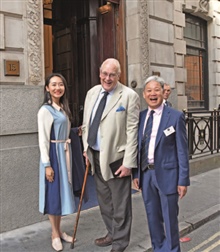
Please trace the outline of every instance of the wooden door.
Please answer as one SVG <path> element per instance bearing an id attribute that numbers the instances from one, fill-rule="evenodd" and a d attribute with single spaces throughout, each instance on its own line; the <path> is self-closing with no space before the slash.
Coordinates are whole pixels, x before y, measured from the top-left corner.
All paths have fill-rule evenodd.
<path id="1" fill-rule="evenodd" d="M 112 57 L 118 59 L 121 65 L 122 74 L 120 80 L 123 84 L 127 84 L 127 78 L 126 55 L 126 49 L 125 44 L 126 40 L 125 35 L 125 31 L 124 2 L 119 0 L 110 0 L 107 5 L 102 6 L 98 9 L 97 20 L 97 24 L 99 44 L 99 65 L 106 59 Z"/>
<path id="2" fill-rule="evenodd" d="M 56 72 L 60 73 L 66 78 L 68 86 L 69 96 L 69 103 L 71 110 L 73 114 L 73 125 L 77 127 L 79 119 L 78 110 L 79 105 L 78 102 L 78 88 L 77 83 L 75 77 L 74 58 L 74 52 L 75 54 L 74 45 L 74 40 L 75 40 L 73 36 L 74 25 L 73 25 L 69 27 L 71 28 L 65 28 L 54 33 L 54 72 Z"/>

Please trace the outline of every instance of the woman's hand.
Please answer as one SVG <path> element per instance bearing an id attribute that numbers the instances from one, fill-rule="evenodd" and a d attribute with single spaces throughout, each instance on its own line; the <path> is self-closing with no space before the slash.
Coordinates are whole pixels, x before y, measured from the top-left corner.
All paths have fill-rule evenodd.
<path id="1" fill-rule="evenodd" d="M 135 189 L 140 190 L 139 185 L 139 179 L 138 178 L 134 178 L 133 181 L 133 182 Z"/>
<path id="2" fill-rule="evenodd" d="M 53 182 L 54 180 L 54 172 L 52 167 L 46 167 L 46 171 L 45 175 L 46 173 L 46 178 L 49 182 Z"/>

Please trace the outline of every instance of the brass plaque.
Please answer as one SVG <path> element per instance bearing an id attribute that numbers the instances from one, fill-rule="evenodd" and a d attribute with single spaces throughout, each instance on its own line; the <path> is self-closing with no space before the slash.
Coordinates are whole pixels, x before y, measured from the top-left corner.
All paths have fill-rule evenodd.
<path id="1" fill-rule="evenodd" d="M 20 76 L 20 65 L 19 61 L 11 60 L 4 60 L 4 72 L 5 76 Z"/>
<path id="2" fill-rule="evenodd" d="M 160 77 L 160 72 L 158 71 L 152 71 L 152 75 Z"/>

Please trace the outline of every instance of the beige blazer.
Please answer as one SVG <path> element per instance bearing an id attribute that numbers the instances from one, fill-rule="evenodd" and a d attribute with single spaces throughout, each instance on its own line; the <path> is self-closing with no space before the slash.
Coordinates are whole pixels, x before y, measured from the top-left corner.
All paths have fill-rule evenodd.
<path id="1" fill-rule="evenodd" d="M 137 168 L 137 139 L 138 127 L 140 104 L 140 99 L 136 92 L 118 82 L 117 86 L 103 113 L 100 124 L 100 134 L 101 138 L 100 149 L 100 168 L 104 179 L 108 180 L 114 177 L 110 169 L 109 164 L 123 157 L 123 165 L 128 168 Z M 86 151 L 91 164 L 92 175 L 94 173 L 94 164 L 91 151 L 88 147 L 87 140 L 91 114 L 94 106 L 102 87 L 100 84 L 90 89 L 87 94 L 85 101 L 82 131 L 82 136 L 84 148 L 84 151 Z"/>

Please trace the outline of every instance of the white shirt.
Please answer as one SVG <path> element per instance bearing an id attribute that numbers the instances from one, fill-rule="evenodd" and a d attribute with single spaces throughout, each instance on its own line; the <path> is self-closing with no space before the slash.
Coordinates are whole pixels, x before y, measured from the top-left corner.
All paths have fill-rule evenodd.
<path id="1" fill-rule="evenodd" d="M 158 130 L 160 123 L 161 118 L 164 106 L 163 102 L 157 109 L 154 109 L 155 113 L 153 115 L 153 124 L 152 129 L 151 136 L 149 144 L 148 155 L 148 162 L 149 164 L 153 164 L 154 162 L 154 153 L 156 138 Z M 149 108 L 146 117 L 143 130 L 143 135 L 145 130 L 145 129 L 147 122 L 148 119 L 150 115 L 150 113 L 152 109 Z"/>
<path id="2" fill-rule="evenodd" d="M 105 91 L 106 93 L 106 90 L 102 88 L 100 93 L 99 94 L 99 95 L 92 111 L 91 119 L 90 122 L 90 126 L 92 122 L 96 113 L 96 111 L 101 100 L 104 94 Z M 100 139 L 101 141 L 100 132 L 100 127 L 98 128 L 96 144 L 93 146 L 91 147 L 95 150 L 100 151 Z M 107 97 L 105 108 L 106 108 L 107 105 L 113 94 L 116 87 L 111 91 L 107 93 L 109 93 Z"/>

